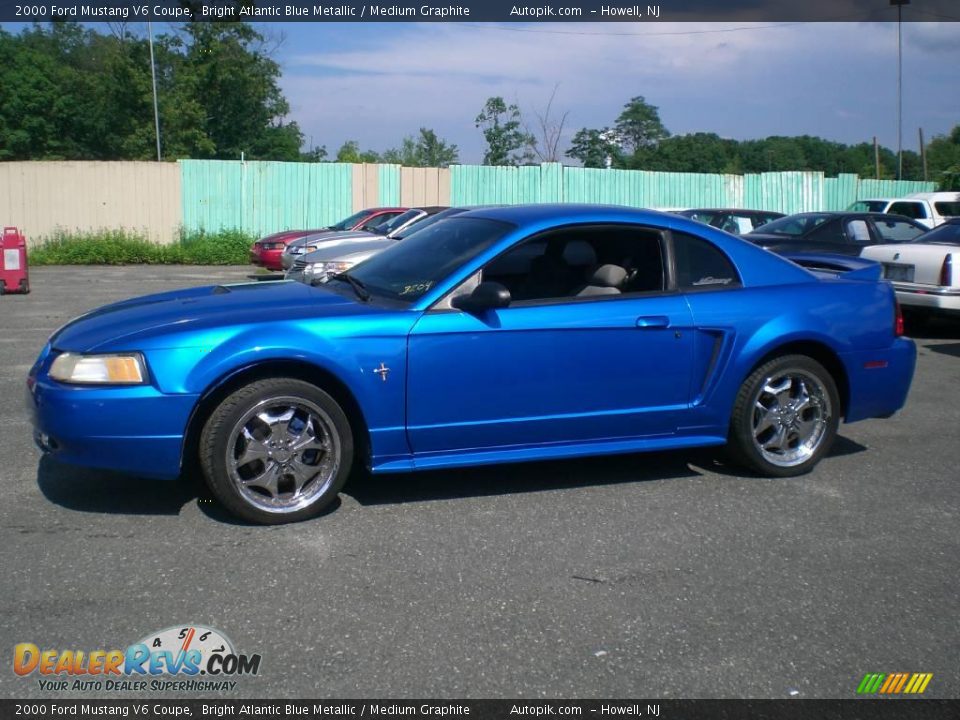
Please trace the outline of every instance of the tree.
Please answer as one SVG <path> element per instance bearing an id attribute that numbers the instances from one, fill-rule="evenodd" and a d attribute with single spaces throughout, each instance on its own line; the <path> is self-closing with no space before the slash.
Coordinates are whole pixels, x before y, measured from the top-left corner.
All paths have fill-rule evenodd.
<path id="1" fill-rule="evenodd" d="M 0 159 L 148 159 L 157 156 L 148 42 L 125 24 L 113 24 L 104 35 L 72 22 L 56 22 L 47 26 L 35 25 L 14 36 L 0 30 Z M 155 37 L 155 60 L 163 158 L 191 157 L 236 158 L 243 152 L 250 158 L 298 160 L 303 137 L 298 126 L 285 120 L 289 108 L 278 86 L 279 66 L 269 57 L 261 35 L 244 23 L 189 23 L 175 33 Z"/>
<path id="2" fill-rule="evenodd" d="M 476 127 L 482 130 L 487 146 L 483 161 L 485 165 L 517 165 L 532 161 L 532 155 L 528 148 L 534 141 L 532 137 L 522 129 L 522 119 L 518 106 L 514 104 L 507 106 L 502 97 L 489 97 L 482 110 L 475 120 Z"/>
<path id="3" fill-rule="evenodd" d="M 630 154 L 638 162 L 630 163 L 635 165 L 641 160 L 645 152 L 656 148 L 660 141 L 671 135 L 661 121 L 658 108 L 646 102 L 644 96 L 637 96 L 630 99 L 618 117 L 614 128 L 626 153 Z"/>
<path id="4" fill-rule="evenodd" d="M 409 167 L 414 167 L 419 166 L 419 160 L 416 141 L 412 136 L 408 136 L 403 139 L 399 148 L 391 148 L 385 151 L 381 156 L 380 161 L 385 163 L 396 164 Z"/>
<path id="5" fill-rule="evenodd" d="M 339 149 L 334 160 L 339 163 L 376 163 L 381 161 L 380 155 L 373 151 L 361 151 L 358 142 L 354 140 L 350 140 L 345 142 Z"/>
<path id="6" fill-rule="evenodd" d="M 389 149 L 382 154 L 382 162 L 404 165 L 408 167 L 446 167 L 458 161 L 458 149 L 456 145 L 447 143 L 438 137 L 433 130 L 421 127 L 419 131 L 419 137 L 407 136 L 403 140 L 400 148 Z"/>
<path id="7" fill-rule="evenodd" d="M 314 146 L 309 151 L 303 152 L 301 154 L 300 160 L 304 162 L 326 162 L 328 157 L 328 151 L 325 145 L 323 145 L 318 147 Z"/>
<path id="8" fill-rule="evenodd" d="M 572 137 L 571 146 L 566 152 L 567 156 L 579 160 L 586 168 L 605 168 L 609 166 L 615 167 L 620 165 L 622 152 L 614 132 L 607 127 L 601 130 L 582 128 Z"/>
<path id="9" fill-rule="evenodd" d="M 248 158 L 298 159 L 302 135 L 296 123 L 283 123 L 290 108 L 278 85 L 280 66 L 262 51 L 263 37 L 247 23 L 187 23 L 184 30 L 190 42 L 186 55 L 186 71 L 192 74 L 197 98 L 206 113 L 205 131 L 215 147 L 215 157 L 238 158 L 242 151 Z"/>
<path id="10" fill-rule="evenodd" d="M 726 173 L 738 166 L 738 144 L 735 140 L 723 139 L 712 133 L 694 133 L 685 135 L 675 135 L 661 141 L 655 150 L 648 153 L 645 169 L 677 172 Z"/>
<path id="11" fill-rule="evenodd" d="M 536 118 L 536 132 L 531 131 L 528 126 L 527 130 L 528 136 L 532 138 L 531 151 L 542 162 L 560 162 L 559 145 L 569 112 L 564 112 L 559 118 L 553 115 L 552 108 L 559 85 L 559 82 L 554 88 L 543 112 L 533 111 Z"/>
<path id="12" fill-rule="evenodd" d="M 458 162 L 459 158 L 458 147 L 454 144 L 449 144 L 439 138 L 433 130 L 421 127 L 419 131 L 420 135 L 416 144 L 416 157 L 419 167 L 447 167 Z"/>
<path id="13" fill-rule="evenodd" d="M 953 128 L 949 134 L 936 136 L 927 144 L 926 151 L 929 177 L 939 183 L 941 190 L 960 190 L 960 124 Z"/>

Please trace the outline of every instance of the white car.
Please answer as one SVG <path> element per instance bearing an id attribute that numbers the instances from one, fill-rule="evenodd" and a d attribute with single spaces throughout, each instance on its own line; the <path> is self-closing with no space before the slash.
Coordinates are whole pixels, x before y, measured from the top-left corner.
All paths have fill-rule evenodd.
<path id="1" fill-rule="evenodd" d="M 951 217 L 960 216 L 960 192 L 931 192 L 929 193 L 916 193 L 900 198 L 871 198 L 856 201 L 848 207 L 848 211 L 859 212 L 876 212 L 901 215 L 907 217 L 928 228 L 933 228 L 943 223 Z"/>
<path id="2" fill-rule="evenodd" d="M 909 242 L 866 247 L 860 256 L 882 263 L 884 275 L 893 285 L 899 300 L 905 311 L 911 311 L 914 317 L 940 313 L 960 315 L 960 217 L 955 217 Z"/>

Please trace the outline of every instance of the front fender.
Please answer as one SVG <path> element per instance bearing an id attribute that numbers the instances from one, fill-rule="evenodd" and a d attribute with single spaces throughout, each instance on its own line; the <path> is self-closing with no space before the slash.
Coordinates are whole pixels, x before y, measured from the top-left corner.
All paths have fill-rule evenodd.
<path id="1" fill-rule="evenodd" d="M 307 323 L 280 323 L 270 326 L 249 326 L 221 332 L 207 344 L 188 347 L 150 350 L 147 354 L 153 380 L 164 393 L 189 394 L 200 398 L 235 373 L 260 364 L 278 361 L 299 363 L 314 367 L 336 378 L 354 397 L 367 424 L 374 452 L 406 452 L 404 424 L 405 414 L 406 334 L 403 327 L 383 324 L 373 332 L 359 334 L 356 327 L 341 334 L 333 324 L 321 327 Z M 388 369 L 386 379 L 373 371 L 382 365 Z"/>

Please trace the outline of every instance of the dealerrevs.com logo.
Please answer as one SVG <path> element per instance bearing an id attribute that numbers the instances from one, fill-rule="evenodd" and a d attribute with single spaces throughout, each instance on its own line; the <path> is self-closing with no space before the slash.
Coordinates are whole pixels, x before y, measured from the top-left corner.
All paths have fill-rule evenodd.
<path id="1" fill-rule="evenodd" d="M 229 639 L 217 630 L 197 625 L 170 627 L 147 636 L 123 650 L 106 650 L 42 649 L 34 643 L 20 643 L 14 647 L 13 672 L 22 677 L 36 676 L 41 691 L 206 691 L 233 690 L 237 684 L 233 677 L 257 675 L 260 669 L 261 654 L 238 654 Z"/>

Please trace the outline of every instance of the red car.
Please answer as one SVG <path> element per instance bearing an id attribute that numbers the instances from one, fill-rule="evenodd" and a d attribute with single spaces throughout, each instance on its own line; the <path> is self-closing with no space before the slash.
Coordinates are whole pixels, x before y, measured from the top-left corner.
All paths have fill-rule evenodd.
<path id="1" fill-rule="evenodd" d="M 327 228 L 307 230 L 289 230 L 272 234 L 255 241 L 250 250 L 250 262 L 272 271 L 282 271 L 281 256 L 287 244 L 306 235 L 327 231 L 371 230 L 390 219 L 406 211 L 408 208 L 394 207 L 364 209 Z"/>

